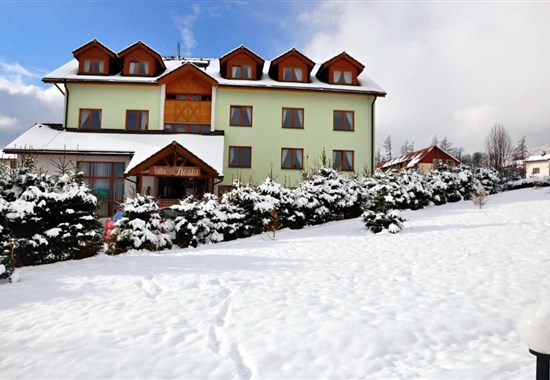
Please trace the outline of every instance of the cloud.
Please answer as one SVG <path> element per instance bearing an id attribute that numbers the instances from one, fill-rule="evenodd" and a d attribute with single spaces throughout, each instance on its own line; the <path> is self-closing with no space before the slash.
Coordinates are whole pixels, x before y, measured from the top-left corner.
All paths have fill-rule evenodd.
<path id="1" fill-rule="evenodd" d="M 377 101 L 377 142 L 380 147 L 386 136 L 391 134 L 394 147 L 398 150 L 403 141 L 414 141 L 417 148 L 429 145 L 432 136 L 447 137 L 456 146 L 461 146 L 470 152 L 482 150 L 484 137 L 495 122 L 501 122 L 508 128 L 514 140 L 526 135 L 528 144 L 537 145 L 541 138 L 550 143 L 550 77 L 547 66 L 550 61 L 550 51 L 545 37 L 550 35 L 550 6 L 537 3 L 439 3 L 343 2 L 326 1 L 317 5 L 316 10 L 301 14 L 300 18 L 308 29 L 314 29 L 304 52 L 317 60 L 325 60 L 344 50 L 366 65 L 365 72 L 387 91 L 388 97 Z"/>
<path id="2" fill-rule="evenodd" d="M 0 129 L 5 129 L 10 128 L 15 126 L 17 122 L 17 120 L 16 118 L 0 115 Z"/>
<path id="3" fill-rule="evenodd" d="M 0 148 L 6 145 L 24 131 L 36 123 L 41 122 L 62 122 L 63 116 L 63 95 L 53 86 L 42 87 L 33 83 L 41 75 L 15 63 L 0 61 Z"/>
<path id="4" fill-rule="evenodd" d="M 193 50 L 197 45 L 192 28 L 194 25 L 200 13 L 200 8 L 198 4 L 193 4 L 191 8 L 191 13 L 183 16 L 176 17 L 176 25 L 180 32 L 181 37 L 183 41 L 184 52 L 183 52 L 185 56 L 191 56 Z"/>

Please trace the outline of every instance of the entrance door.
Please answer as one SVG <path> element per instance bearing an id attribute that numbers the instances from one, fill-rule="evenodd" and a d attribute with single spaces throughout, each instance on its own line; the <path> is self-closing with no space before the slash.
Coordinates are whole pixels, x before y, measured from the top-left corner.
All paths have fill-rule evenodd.
<path id="1" fill-rule="evenodd" d="M 191 195 L 197 197 L 201 197 L 207 191 L 208 179 L 202 178 L 192 178 L 170 177 L 159 177 L 159 197 L 166 199 L 183 199 Z"/>

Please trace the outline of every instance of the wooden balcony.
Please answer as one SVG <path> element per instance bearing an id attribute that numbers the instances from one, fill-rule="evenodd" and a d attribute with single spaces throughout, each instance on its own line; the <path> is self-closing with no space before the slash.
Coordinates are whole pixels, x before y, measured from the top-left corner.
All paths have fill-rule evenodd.
<path id="1" fill-rule="evenodd" d="M 211 101 L 173 100 L 165 100 L 164 121 L 165 123 L 210 124 L 211 120 Z"/>

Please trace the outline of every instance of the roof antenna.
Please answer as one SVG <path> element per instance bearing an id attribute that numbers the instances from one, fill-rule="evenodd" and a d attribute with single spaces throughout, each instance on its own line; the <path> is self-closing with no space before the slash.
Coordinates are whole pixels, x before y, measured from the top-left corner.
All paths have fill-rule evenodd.
<path id="1" fill-rule="evenodd" d="M 177 45 L 177 55 L 178 59 L 181 59 L 181 49 L 180 42 L 178 42 Z"/>

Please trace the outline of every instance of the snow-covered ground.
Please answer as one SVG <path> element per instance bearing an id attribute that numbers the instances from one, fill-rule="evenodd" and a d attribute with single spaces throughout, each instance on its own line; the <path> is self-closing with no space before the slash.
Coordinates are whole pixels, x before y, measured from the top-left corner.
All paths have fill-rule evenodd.
<path id="1" fill-rule="evenodd" d="M 20 269 L 19 283 L 0 286 L 0 377 L 5 378 L 369 378 L 426 378 L 533 379 L 536 361 L 520 341 L 515 324 L 525 306 L 550 296 L 550 194 L 547 189 L 526 189 L 490 196 L 484 209 L 476 209 L 471 201 L 404 213 L 407 228 L 398 235 L 367 233 L 359 218 L 295 231 L 280 231 L 273 240 L 267 235 L 195 249 L 169 251 L 158 254 L 136 253 L 113 257 L 103 255 L 86 260 Z"/>

